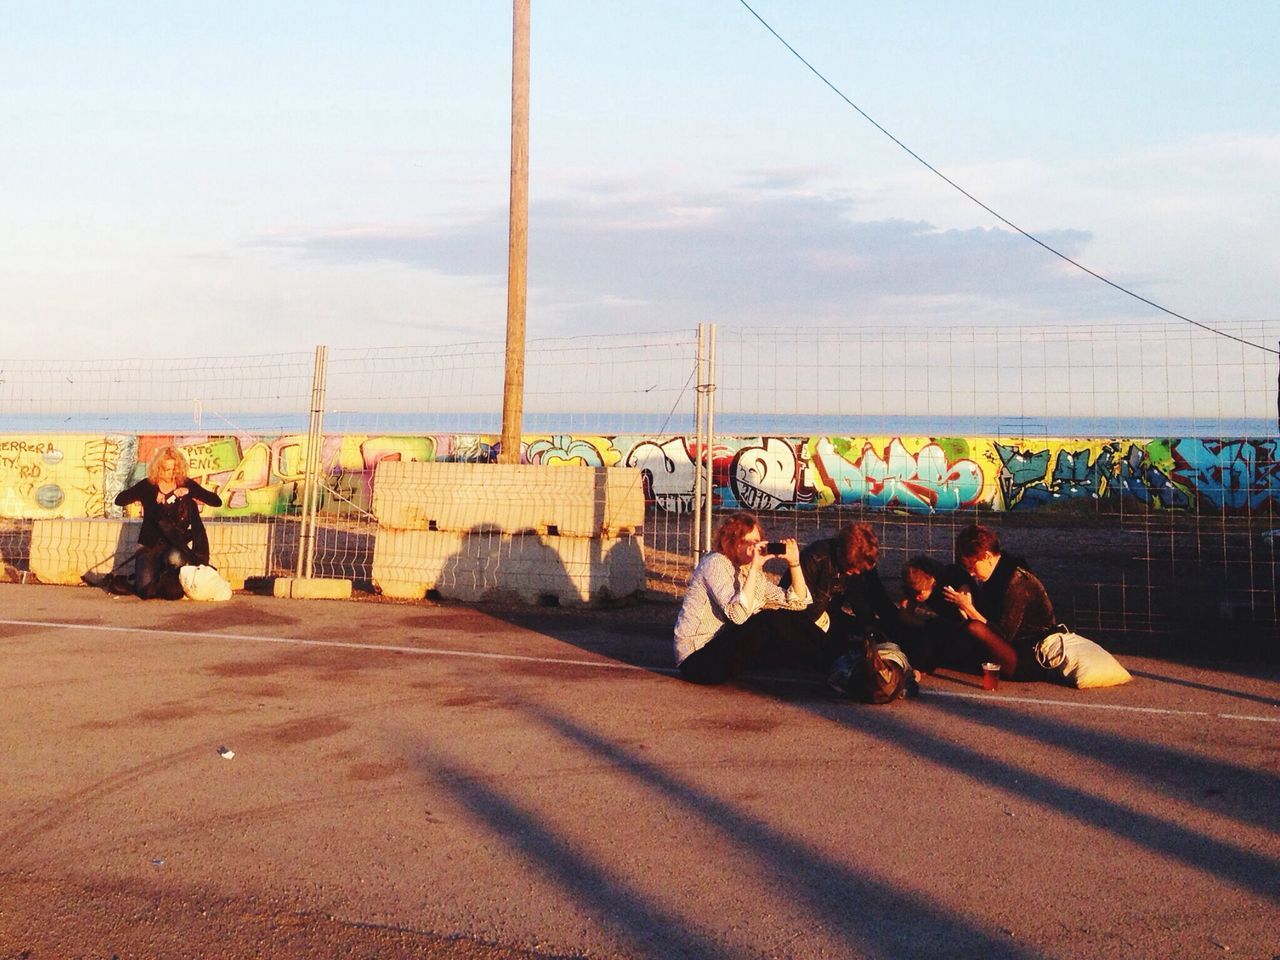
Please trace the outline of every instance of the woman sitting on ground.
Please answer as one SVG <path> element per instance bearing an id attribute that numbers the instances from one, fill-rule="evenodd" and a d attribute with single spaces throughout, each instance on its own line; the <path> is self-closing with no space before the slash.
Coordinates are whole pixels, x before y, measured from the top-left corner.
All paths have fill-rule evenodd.
<path id="1" fill-rule="evenodd" d="M 704 557 L 696 567 L 676 622 L 674 644 L 677 664 L 683 679 L 702 684 L 721 684 L 746 667 L 785 663 L 792 657 L 788 649 L 791 625 L 769 615 L 769 610 L 802 610 L 812 602 L 800 563 L 798 546 L 794 539 L 785 540 L 782 556 L 790 567 L 791 583 L 784 591 L 761 570 L 770 557 L 758 519 L 750 513 L 736 512 L 726 518 L 715 533 L 715 550 Z"/>
<path id="2" fill-rule="evenodd" d="M 967 668 L 972 660 L 972 644 L 961 627 L 965 621 L 956 605 L 947 599 L 944 592 L 947 586 L 959 591 L 971 591 L 970 578 L 957 564 L 944 565 L 927 555 L 919 554 L 910 557 L 902 569 L 904 598 L 899 604 L 902 627 L 902 644 L 915 667 L 930 675 L 940 666 Z"/>
<path id="3" fill-rule="evenodd" d="M 165 446 L 157 450 L 149 463 L 147 477 L 120 493 L 114 501 L 118 507 L 140 502 L 143 516 L 135 559 L 135 591 L 140 598 L 182 599 L 183 591 L 176 572 L 181 566 L 207 564 L 209 560 L 209 542 L 195 501 L 214 507 L 222 506 L 221 497 L 188 478 L 188 461 L 176 447 Z"/>
<path id="4" fill-rule="evenodd" d="M 974 524 L 963 528 L 957 536 L 955 548 L 956 560 L 968 572 L 974 583 L 973 593 L 944 586 L 944 597 L 958 609 L 965 622 L 962 628 L 974 645 L 974 651 L 981 660 L 999 663 L 1002 678 L 1018 680 L 1037 679 L 1042 675 L 1035 656 L 1035 646 L 1056 628 L 1056 619 L 1051 601 L 1041 581 L 1028 570 L 1021 559 L 1002 555 L 998 535 L 990 528 Z"/>

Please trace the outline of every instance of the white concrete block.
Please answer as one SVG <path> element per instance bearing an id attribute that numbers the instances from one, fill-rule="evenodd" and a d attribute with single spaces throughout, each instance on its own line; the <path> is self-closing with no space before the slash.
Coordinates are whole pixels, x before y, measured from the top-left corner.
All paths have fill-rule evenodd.
<path id="1" fill-rule="evenodd" d="M 134 554 L 141 520 L 83 519 L 44 519 L 33 521 L 30 552 L 30 570 L 41 582 L 57 584 L 81 584 L 85 574 L 104 575 Z M 234 589 L 242 589 L 247 577 L 265 575 L 268 571 L 270 536 L 270 523 L 205 521 L 212 563 Z"/>
<path id="2" fill-rule="evenodd" d="M 565 537 L 615 537 L 642 531 L 645 506 L 641 472 L 634 468 L 383 461 L 378 465 L 374 480 L 373 511 L 381 526 L 410 530 L 477 532 L 489 530 L 515 534 L 528 532 Z"/>
<path id="3" fill-rule="evenodd" d="M 395 530 L 380 527 L 375 545 L 372 578 L 384 595 L 402 599 L 420 599 L 431 589 L 444 598 L 468 601 L 511 599 L 530 604 L 555 603 L 570 606 L 626 597 L 645 589 L 645 569 L 641 536 L 609 538 L 555 537 L 498 533 L 466 534 L 450 531 Z"/>

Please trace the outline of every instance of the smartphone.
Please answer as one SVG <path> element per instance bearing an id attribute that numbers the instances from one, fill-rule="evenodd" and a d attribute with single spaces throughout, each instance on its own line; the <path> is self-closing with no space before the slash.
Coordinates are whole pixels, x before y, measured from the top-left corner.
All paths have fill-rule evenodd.
<path id="1" fill-rule="evenodd" d="M 780 556 L 786 554 L 786 545 L 782 542 L 770 541 L 763 544 L 763 553 L 767 555 Z"/>

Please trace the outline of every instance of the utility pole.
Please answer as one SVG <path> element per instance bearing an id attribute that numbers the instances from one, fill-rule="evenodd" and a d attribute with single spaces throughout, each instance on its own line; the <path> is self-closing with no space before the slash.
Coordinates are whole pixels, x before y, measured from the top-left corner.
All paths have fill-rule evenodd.
<path id="1" fill-rule="evenodd" d="M 500 463 L 519 464 L 521 455 L 520 437 L 523 409 L 527 272 L 529 90 L 530 0 L 514 0 L 513 23 L 511 151 L 507 331 Z"/>

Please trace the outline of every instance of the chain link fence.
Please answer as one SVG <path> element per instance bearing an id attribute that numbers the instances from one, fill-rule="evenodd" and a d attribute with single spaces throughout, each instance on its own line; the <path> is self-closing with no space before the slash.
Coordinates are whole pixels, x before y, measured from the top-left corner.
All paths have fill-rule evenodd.
<path id="1" fill-rule="evenodd" d="M 977 520 L 998 527 L 1009 550 L 1025 556 L 1050 587 L 1062 617 L 1078 629 L 1192 650 L 1212 636 L 1223 653 L 1275 645 L 1280 476 L 1277 454 L 1277 324 L 1237 325 L 1219 336 L 1185 324 L 1140 327 L 731 329 L 719 324 L 712 357 L 693 331 L 534 340 L 527 345 L 522 461 L 527 464 L 637 467 L 646 493 L 644 544 L 650 595 L 678 599 L 697 551 L 694 524 L 736 508 L 760 512 L 770 533 L 814 540 L 853 520 L 872 522 L 881 538 L 886 580 L 915 552 L 946 558 L 958 527 Z M 308 489 L 316 491 L 311 573 L 372 589 L 374 473 L 382 460 L 491 462 L 499 439 L 505 344 L 497 341 L 417 347 L 350 349 L 262 356 L 72 362 L 4 361 L 0 376 L 0 552 L 10 579 L 28 576 L 31 525 L 43 517 L 120 517 L 113 495 L 143 474 L 151 452 L 170 442 L 184 449 L 197 480 L 221 493 L 225 506 L 207 512 L 209 519 L 271 525 L 271 574 L 294 575 L 300 568 L 301 516 Z M 714 438 L 701 437 L 698 394 L 714 404 Z M 317 378 L 323 381 L 320 424 L 311 423 Z M 519 500 L 520 489 L 495 492 Z"/>

